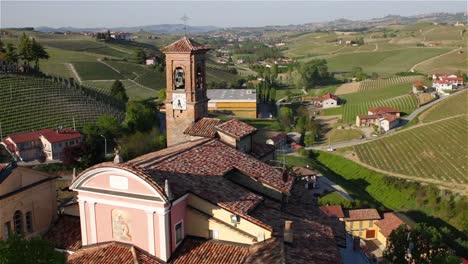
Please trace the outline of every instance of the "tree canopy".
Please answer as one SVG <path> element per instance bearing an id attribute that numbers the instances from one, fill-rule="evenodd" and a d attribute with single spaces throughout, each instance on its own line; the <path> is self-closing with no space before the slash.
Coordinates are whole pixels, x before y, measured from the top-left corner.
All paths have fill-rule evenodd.
<path id="1" fill-rule="evenodd" d="M 41 263 L 60 264 L 65 264 L 66 260 L 65 255 L 55 250 L 53 246 L 47 241 L 39 237 L 33 237 L 29 240 L 24 238 L 23 236 L 14 235 L 6 240 L 0 240 L 0 264 L 18 263 L 25 264 L 37 264 Z"/>
<path id="2" fill-rule="evenodd" d="M 388 239 L 387 246 L 384 252 L 384 258 L 395 264 L 401 264 L 416 263 L 420 264 L 441 263 L 454 263 L 447 261 L 455 259 L 451 251 L 442 239 L 443 237 L 441 233 L 434 227 L 423 224 L 418 224 L 409 230 L 403 224 L 391 233 Z"/>
<path id="3" fill-rule="evenodd" d="M 125 88 L 123 84 L 120 80 L 115 80 L 112 86 L 110 91 L 111 95 L 120 100 L 127 102 L 129 99 L 128 94 L 127 96 Z"/>

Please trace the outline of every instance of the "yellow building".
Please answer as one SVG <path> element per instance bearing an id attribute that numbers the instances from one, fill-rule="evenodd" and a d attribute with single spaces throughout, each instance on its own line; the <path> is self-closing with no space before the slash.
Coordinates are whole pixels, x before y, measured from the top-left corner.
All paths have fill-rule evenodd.
<path id="1" fill-rule="evenodd" d="M 357 209 L 355 210 L 348 210 L 347 213 L 343 219 L 346 227 L 346 231 L 350 233 L 354 236 L 357 236 L 363 239 L 375 239 L 377 236 L 378 227 L 376 224 L 377 220 L 380 220 L 381 218 L 377 210 L 375 209 Z"/>
<path id="2" fill-rule="evenodd" d="M 257 100 L 255 90 L 251 89 L 207 89 L 207 95 L 209 99 L 208 106 L 208 110 L 212 112 L 216 112 L 240 117 L 251 118 L 257 118 Z"/>
<path id="3" fill-rule="evenodd" d="M 385 249 L 387 244 L 387 240 L 393 230 L 397 229 L 400 225 L 406 225 L 405 222 L 394 213 L 392 212 L 388 212 L 390 213 L 384 213 L 383 217 L 384 218 L 376 222 L 377 227 L 378 225 L 378 230 L 376 238 L 382 244 L 382 248 Z"/>

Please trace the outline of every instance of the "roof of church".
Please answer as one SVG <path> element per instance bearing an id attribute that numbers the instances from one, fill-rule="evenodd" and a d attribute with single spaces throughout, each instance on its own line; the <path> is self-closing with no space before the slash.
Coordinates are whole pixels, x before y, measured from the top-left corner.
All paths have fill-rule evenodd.
<path id="1" fill-rule="evenodd" d="M 216 129 L 229 135 L 234 137 L 238 140 L 239 140 L 257 131 L 257 129 L 256 128 L 236 119 L 230 119 L 230 120 L 223 123 L 217 126 L 216 125 Z"/>
<path id="2" fill-rule="evenodd" d="M 59 218 L 53 226 L 45 235 L 44 238 L 52 243 L 55 248 L 72 251 L 76 251 L 81 248 L 82 244 L 81 235 L 80 218 L 75 216 L 63 215 L 59 217 Z"/>
<path id="3" fill-rule="evenodd" d="M 187 237 L 178 248 L 173 257 L 171 263 L 176 264 L 191 264 L 208 263 L 238 264 L 245 263 L 245 260 L 249 254 L 249 247 L 244 245 L 239 245 L 231 243 L 227 243 L 214 240 L 208 240 L 192 237 Z"/>
<path id="4" fill-rule="evenodd" d="M 162 47 L 162 52 L 167 53 L 187 53 L 203 51 L 208 51 L 209 49 L 206 45 L 202 45 L 187 37 L 184 37 L 179 40 L 163 48 Z"/>
<path id="5" fill-rule="evenodd" d="M 165 263 L 141 249 L 132 245 L 119 242 L 108 242 L 101 244 L 95 244 L 89 247 L 85 247 L 68 256 L 67 261 L 68 264 L 113 264 L 117 263 L 122 264 L 133 264 L 137 263 L 144 264 L 161 264 Z"/>
<path id="6" fill-rule="evenodd" d="M 201 119 L 194 124 L 187 128 L 184 132 L 184 134 L 189 134 L 187 135 L 195 136 L 213 138 L 216 136 L 216 131 L 215 127 L 222 122 L 220 121 L 222 120 L 215 118 L 206 118 L 206 117 Z"/>

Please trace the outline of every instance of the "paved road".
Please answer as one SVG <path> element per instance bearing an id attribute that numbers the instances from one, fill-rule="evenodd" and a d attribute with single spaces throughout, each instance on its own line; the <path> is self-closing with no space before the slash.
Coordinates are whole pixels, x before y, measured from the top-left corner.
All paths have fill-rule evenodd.
<path id="1" fill-rule="evenodd" d="M 356 145 L 361 144 L 372 141 L 381 137 L 376 137 L 374 138 L 355 139 L 348 141 L 340 142 L 328 145 L 323 145 L 307 147 L 304 149 L 311 150 L 324 150 L 330 148 L 342 148 Z M 443 96 L 440 98 L 415 110 L 415 111 L 408 116 L 404 118 L 402 118 L 402 124 L 406 124 L 412 120 L 423 111 L 434 105 L 439 103 L 456 94 L 458 94 L 457 93 L 446 96 Z M 398 130 L 394 129 L 391 130 L 385 134 L 387 136 L 392 134 L 396 132 Z"/>

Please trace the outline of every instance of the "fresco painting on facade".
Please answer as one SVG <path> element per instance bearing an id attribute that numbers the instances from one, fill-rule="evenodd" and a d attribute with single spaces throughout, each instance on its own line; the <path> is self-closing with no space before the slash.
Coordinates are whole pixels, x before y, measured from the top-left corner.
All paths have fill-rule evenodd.
<path id="1" fill-rule="evenodd" d="M 123 210 L 115 209 L 113 210 L 112 211 L 112 221 L 113 233 L 113 237 L 119 240 L 130 241 L 132 240 L 131 232 L 130 227 L 131 222 L 130 221 L 130 215 L 125 211 Z"/>

